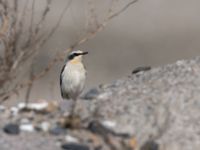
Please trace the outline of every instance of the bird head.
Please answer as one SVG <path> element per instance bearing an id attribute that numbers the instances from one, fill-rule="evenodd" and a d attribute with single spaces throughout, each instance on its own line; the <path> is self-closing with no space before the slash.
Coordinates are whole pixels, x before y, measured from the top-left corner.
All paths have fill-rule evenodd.
<path id="1" fill-rule="evenodd" d="M 68 56 L 68 62 L 76 64 L 76 63 L 80 63 L 82 60 L 82 56 L 88 54 L 88 52 L 84 52 L 80 50 L 75 50 L 77 51 L 72 51 Z"/>

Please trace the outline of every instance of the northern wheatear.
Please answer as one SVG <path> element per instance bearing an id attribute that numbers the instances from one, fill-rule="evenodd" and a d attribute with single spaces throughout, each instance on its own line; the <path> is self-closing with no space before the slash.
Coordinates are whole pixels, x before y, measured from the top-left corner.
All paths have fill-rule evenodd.
<path id="1" fill-rule="evenodd" d="M 84 52 L 80 50 L 75 50 L 77 51 L 72 51 L 68 56 L 64 66 L 63 67 L 61 71 L 60 78 L 60 82 L 61 94 L 63 99 L 72 99 L 73 101 L 71 112 L 71 115 L 73 115 L 75 110 L 76 104 L 77 99 L 83 90 L 85 83 L 86 75 L 86 71 L 84 66 L 82 62 L 82 56 L 88 54 L 88 52 Z"/>

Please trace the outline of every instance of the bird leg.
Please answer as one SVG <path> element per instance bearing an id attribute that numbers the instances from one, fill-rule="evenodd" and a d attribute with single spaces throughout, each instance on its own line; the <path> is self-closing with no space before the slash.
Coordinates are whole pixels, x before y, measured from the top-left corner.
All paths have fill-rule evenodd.
<path id="1" fill-rule="evenodd" d="M 81 121 L 79 117 L 76 113 L 77 113 L 76 110 L 77 100 L 73 100 L 72 107 L 70 111 L 70 113 L 68 117 L 66 119 L 65 126 L 69 128 L 80 128 L 81 126 Z"/>
<path id="2" fill-rule="evenodd" d="M 72 107 L 71 110 L 70 115 L 72 118 L 75 117 L 76 111 L 77 99 L 73 99 Z"/>

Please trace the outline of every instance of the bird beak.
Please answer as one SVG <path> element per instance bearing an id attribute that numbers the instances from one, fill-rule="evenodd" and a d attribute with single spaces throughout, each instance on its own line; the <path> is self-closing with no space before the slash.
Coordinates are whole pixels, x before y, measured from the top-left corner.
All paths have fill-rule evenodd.
<path id="1" fill-rule="evenodd" d="M 84 52 L 80 55 L 84 55 L 88 54 L 88 52 Z"/>

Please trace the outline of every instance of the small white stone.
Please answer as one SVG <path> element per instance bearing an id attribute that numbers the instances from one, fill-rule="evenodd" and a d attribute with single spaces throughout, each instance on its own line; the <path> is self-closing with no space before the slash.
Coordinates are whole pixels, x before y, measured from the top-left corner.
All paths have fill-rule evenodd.
<path id="1" fill-rule="evenodd" d="M 18 115 L 19 109 L 16 107 L 11 107 L 11 109 L 10 110 L 12 115 L 14 116 Z"/>
<path id="2" fill-rule="evenodd" d="M 31 124 L 21 124 L 20 126 L 20 130 L 23 131 L 30 132 L 34 132 L 35 130 L 33 125 Z"/>
<path id="3" fill-rule="evenodd" d="M 105 120 L 101 122 L 102 125 L 107 128 L 112 129 L 115 127 L 116 127 L 116 122 L 109 120 Z"/>
<path id="4" fill-rule="evenodd" d="M 80 141 L 78 139 L 70 135 L 66 135 L 65 138 L 66 142 L 73 143 L 78 143 Z"/>
<path id="5" fill-rule="evenodd" d="M 43 102 L 39 103 L 30 103 L 26 106 L 30 109 L 33 110 L 41 111 L 40 110 L 46 109 L 44 108 L 48 107 L 48 103 L 46 102 Z"/>
<path id="6" fill-rule="evenodd" d="M 21 102 L 23 103 L 19 103 L 17 107 L 21 110 L 22 109 L 28 108 L 27 109 L 39 111 L 44 109 L 48 107 L 48 103 L 47 102 L 33 103 L 28 103 L 28 104 Z"/>
<path id="7" fill-rule="evenodd" d="M 40 124 L 40 128 L 43 129 L 41 130 L 45 132 L 49 131 L 50 127 L 50 123 L 48 122 L 43 122 Z"/>
<path id="8" fill-rule="evenodd" d="M 26 108 L 26 104 L 24 102 L 20 102 L 17 106 L 19 110 Z"/>

